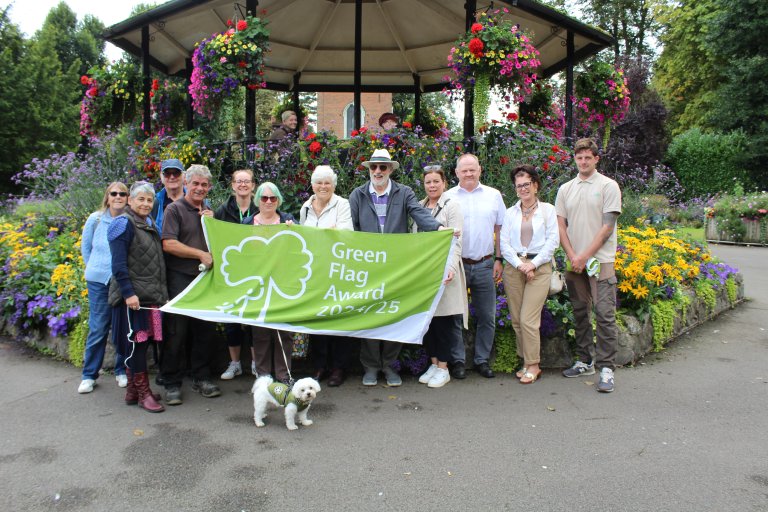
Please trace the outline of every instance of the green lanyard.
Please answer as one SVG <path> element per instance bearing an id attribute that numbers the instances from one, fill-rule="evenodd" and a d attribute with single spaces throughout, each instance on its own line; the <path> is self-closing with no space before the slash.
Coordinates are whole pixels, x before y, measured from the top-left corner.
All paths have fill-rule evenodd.
<path id="1" fill-rule="evenodd" d="M 242 223 L 243 219 L 249 216 L 250 214 L 250 208 L 247 209 L 245 214 L 244 216 L 242 212 L 238 207 L 238 211 L 240 218 L 240 223 Z"/>

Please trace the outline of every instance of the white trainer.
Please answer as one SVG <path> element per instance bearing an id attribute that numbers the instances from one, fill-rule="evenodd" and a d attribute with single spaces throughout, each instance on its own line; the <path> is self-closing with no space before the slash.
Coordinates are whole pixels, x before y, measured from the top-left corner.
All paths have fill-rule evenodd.
<path id="1" fill-rule="evenodd" d="M 443 386 L 451 380 L 449 370 L 447 369 L 437 368 L 435 372 L 426 385 L 430 388 L 438 388 Z"/>
<path id="2" fill-rule="evenodd" d="M 424 374 L 423 374 L 418 378 L 419 382 L 423 384 L 427 384 L 433 376 L 438 368 L 438 366 L 434 364 L 431 364 Z"/>
<path id="3" fill-rule="evenodd" d="M 228 367 L 224 373 L 222 373 L 220 378 L 223 380 L 231 380 L 237 376 L 242 375 L 242 370 L 240 361 L 231 361 Z"/>
<path id="4" fill-rule="evenodd" d="M 78 393 L 83 394 L 89 393 L 93 391 L 95 383 L 94 379 L 83 379 L 80 384 L 78 388 Z"/>
<path id="5" fill-rule="evenodd" d="M 117 384 L 120 388 L 126 388 L 128 384 L 128 380 L 126 375 L 124 374 L 120 374 L 122 375 L 117 375 L 115 376 Z"/>
<path id="6" fill-rule="evenodd" d="M 251 366 L 251 372 L 253 376 L 258 378 L 259 375 L 258 374 L 256 363 L 255 361 L 252 361 Z"/>

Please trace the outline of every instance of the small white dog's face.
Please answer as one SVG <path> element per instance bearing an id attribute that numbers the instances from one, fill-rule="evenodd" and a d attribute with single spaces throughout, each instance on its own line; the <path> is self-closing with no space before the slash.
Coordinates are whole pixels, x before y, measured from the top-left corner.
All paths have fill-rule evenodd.
<path id="1" fill-rule="evenodd" d="M 307 416 L 311 404 L 321 390 L 319 383 L 311 378 L 304 378 L 295 382 L 290 391 L 290 396 L 287 392 L 287 388 L 284 384 L 278 383 L 271 387 L 273 381 L 270 376 L 264 376 L 257 379 L 252 389 L 254 401 L 254 419 L 256 426 L 263 427 L 267 409 L 269 405 L 276 407 L 284 407 L 287 429 L 294 430 L 298 428 L 295 421 L 297 417 L 302 425 L 309 425 L 313 423 Z"/>
<path id="2" fill-rule="evenodd" d="M 311 378 L 304 378 L 295 382 L 292 388 L 292 392 L 296 398 L 305 403 L 311 403 L 316 397 L 321 390 L 319 383 Z"/>

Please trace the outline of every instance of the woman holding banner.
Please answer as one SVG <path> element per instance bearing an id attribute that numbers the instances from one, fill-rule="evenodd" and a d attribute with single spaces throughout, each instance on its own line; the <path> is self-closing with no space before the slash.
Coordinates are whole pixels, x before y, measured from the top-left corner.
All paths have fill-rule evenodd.
<path id="1" fill-rule="evenodd" d="M 336 229 L 353 230 L 353 224 L 348 200 L 335 195 L 335 189 L 337 182 L 337 175 L 331 167 L 326 165 L 318 165 L 311 175 L 311 182 L 314 194 L 303 205 L 300 212 L 300 224 L 306 226 Z M 319 381 L 328 375 L 328 385 L 332 387 L 338 386 L 343 383 L 349 362 L 352 342 L 350 338 L 338 336 L 318 335 L 312 334 L 310 341 L 310 354 L 315 371 L 313 377 Z"/>
<path id="2" fill-rule="evenodd" d="M 252 350 L 256 364 L 257 376 L 270 375 L 274 369 L 274 379 L 287 384 L 290 379 L 289 375 L 291 363 L 293 344 L 293 336 L 288 332 L 269 329 L 262 327 L 252 327 Z M 291 214 L 278 210 L 284 201 L 282 194 L 274 183 L 264 182 L 256 189 L 255 200 L 259 207 L 259 212 L 243 219 L 242 224 L 262 225 L 293 224 L 296 220 Z"/>
<path id="3" fill-rule="evenodd" d="M 423 339 L 424 347 L 431 360 L 431 364 L 425 373 L 418 380 L 431 388 L 441 387 L 451 380 L 447 364 L 454 344 L 463 344 L 462 325 L 467 329 L 468 311 L 465 274 L 461 258 L 463 218 L 459 203 L 443 196 L 447 186 L 447 179 L 444 171 L 439 165 L 424 167 L 423 182 L 427 197 L 420 202 L 431 212 L 433 217 L 442 225 L 455 230 L 459 233 L 453 246 L 449 257 L 448 268 L 444 291 L 428 330 Z"/>
<path id="4" fill-rule="evenodd" d="M 253 200 L 255 185 L 253 172 L 247 168 L 234 171 L 231 181 L 233 195 L 215 211 L 214 217 L 219 220 L 236 223 L 241 223 L 245 219 L 256 213 L 258 209 Z M 234 323 L 225 323 L 225 331 L 231 360 L 225 372 L 221 374 L 221 379 L 230 380 L 242 374 L 242 368 L 240 358 L 242 344 L 245 340 L 247 332 L 242 324 Z M 255 356 L 253 348 L 251 348 L 252 358 L 251 369 L 252 375 L 257 375 Z"/>

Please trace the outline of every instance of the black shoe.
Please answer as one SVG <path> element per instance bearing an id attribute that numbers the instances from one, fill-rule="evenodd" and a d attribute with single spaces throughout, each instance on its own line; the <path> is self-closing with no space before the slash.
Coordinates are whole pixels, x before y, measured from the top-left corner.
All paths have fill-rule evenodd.
<path id="1" fill-rule="evenodd" d="M 192 386 L 192 390 L 200 393 L 203 397 L 207 398 L 211 398 L 220 396 L 221 392 L 218 386 L 207 380 L 194 380 Z"/>
<path id="2" fill-rule="evenodd" d="M 451 372 L 451 376 L 456 379 L 466 379 L 466 372 L 465 363 L 458 361 L 460 362 L 455 362 L 452 366 Z"/>
<path id="3" fill-rule="evenodd" d="M 159 386 L 164 386 L 164 380 L 161 374 L 162 373 L 158 373 L 155 378 L 155 384 Z"/>
<path id="4" fill-rule="evenodd" d="M 179 405 L 183 403 L 181 389 L 177 386 L 170 386 L 166 388 L 165 397 L 165 401 L 167 405 Z"/>
<path id="5" fill-rule="evenodd" d="M 476 366 L 476 370 L 478 374 L 486 378 L 494 378 L 495 376 L 488 363 L 484 362 Z"/>

